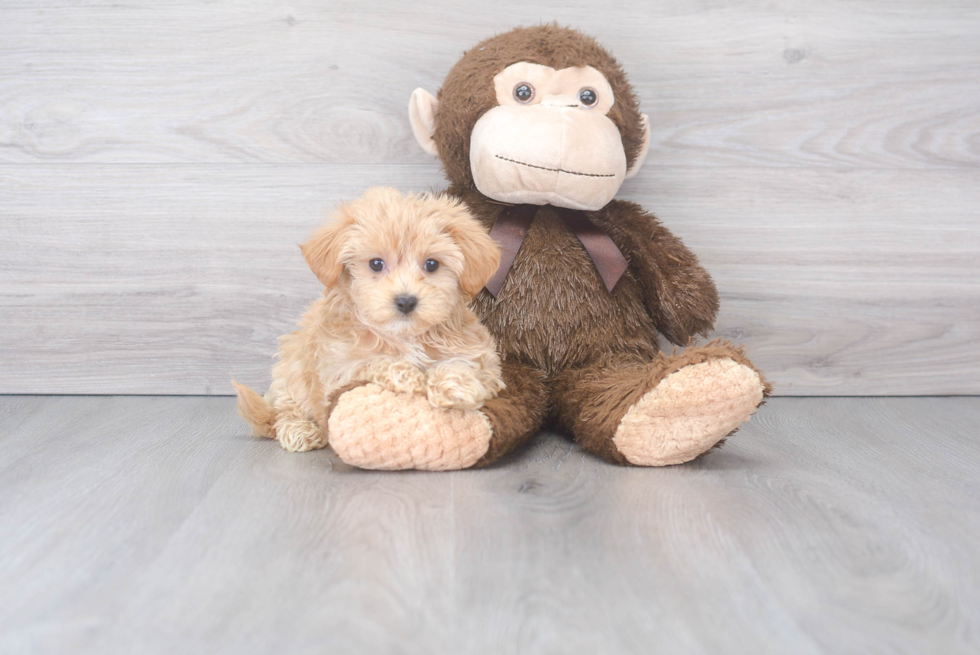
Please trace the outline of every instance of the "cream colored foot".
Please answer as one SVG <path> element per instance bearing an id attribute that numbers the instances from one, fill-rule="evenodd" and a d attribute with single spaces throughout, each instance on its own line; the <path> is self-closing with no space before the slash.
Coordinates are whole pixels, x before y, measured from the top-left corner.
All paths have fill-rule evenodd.
<path id="1" fill-rule="evenodd" d="M 482 412 L 453 409 L 439 409 L 432 406 L 424 396 L 393 393 L 374 384 L 368 384 L 346 392 L 339 398 L 328 419 L 329 444 L 343 461 L 358 468 L 384 470 L 418 469 L 423 470 L 452 470 L 466 468 L 476 463 L 488 449 L 493 430 L 488 418 Z"/>
<path id="2" fill-rule="evenodd" d="M 613 442 L 630 463 L 646 466 L 663 466 L 685 463 L 705 452 L 747 420 L 763 400 L 763 384 L 758 372 L 727 357 L 687 366 L 667 376 L 628 410 L 619 425 Z"/>

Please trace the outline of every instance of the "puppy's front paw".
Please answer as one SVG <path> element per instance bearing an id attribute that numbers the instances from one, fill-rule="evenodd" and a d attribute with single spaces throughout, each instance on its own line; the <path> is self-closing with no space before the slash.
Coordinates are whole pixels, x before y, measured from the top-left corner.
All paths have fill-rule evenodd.
<path id="1" fill-rule="evenodd" d="M 448 364 L 435 367 L 428 372 L 427 379 L 426 395 L 431 405 L 438 408 L 454 408 L 464 410 L 473 410 L 482 407 L 485 401 L 494 396 L 493 390 L 488 390 L 479 378 L 476 371 L 470 366 L 455 364 Z"/>
<path id="2" fill-rule="evenodd" d="M 275 428 L 277 438 L 283 448 L 290 452 L 302 452 L 322 448 L 327 444 L 323 432 L 315 422 L 309 420 L 293 419 L 277 421 Z"/>
<path id="3" fill-rule="evenodd" d="M 362 377 L 365 381 L 374 383 L 395 393 L 416 394 L 424 394 L 426 387 L 426 377 L 424 372 L 409 362 L 398 359 L 383 359 L 369 365 Z"/>

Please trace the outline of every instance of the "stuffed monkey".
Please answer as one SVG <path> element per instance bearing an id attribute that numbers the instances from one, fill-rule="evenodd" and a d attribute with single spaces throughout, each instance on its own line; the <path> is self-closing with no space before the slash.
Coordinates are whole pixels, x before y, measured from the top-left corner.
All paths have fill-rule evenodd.
<path id="1" fill-rule="evenodd" d="M 408 400 L 369 384 L 333 397 L 327 436 L 342 460 L 366 468 L 412 468 L 413 435 L 444 435 L 445 457 L 427 456 L 425 468 L 461 468 L 486 465 L 523 444 L 547 423 L 567 433 L 583 448 L 610 462 L 646 466 L 680 465 L 708 452 L 744 423 L 769 394 L 770 386 L 740 348 L 721 341 L 692 346 L 693 338 L 711 331 L 719 303 L 715 286 L 694 255 L 653 216 L 636 204 L 613 199 L 624 180 L 636 174 L 647 152 L 650 128 L 621 67 L 596 41 L 576 31 L 551 25 L 517 29 L 488 39 L 466 53 L 449 73 L 437 98 L 418 88 L 408 105 L 412 129 L 423 150 L 440 158 L 450 183 L 448 193 L 463 200 L 505 253 L 497 273 L 475 299 L 474 309 L 499 341 L 506 391 L 477 411 L 439 410 Z M 660 352 L 657 333 L 686 350 L 669 356 Z"/>

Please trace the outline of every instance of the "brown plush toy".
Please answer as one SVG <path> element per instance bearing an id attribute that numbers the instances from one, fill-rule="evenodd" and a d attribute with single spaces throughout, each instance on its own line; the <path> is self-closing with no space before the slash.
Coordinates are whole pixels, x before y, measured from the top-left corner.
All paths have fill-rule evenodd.
<path id="1" fill-rule="evenodd" d="M 439 434 L 476 445 L 463 457 L 446 452 L 456 468 L 486 465 L 523 444 L 547 422 L 570 434 L 581 447 L 613 463 L 655 466 L 685 463 L 712 449 L 749 418 L 771 389 L 740 348 L 720 341 L 691 346 L 693 336 L 710 332 L 718 306 L 717 289 L 694 255 L 655 218 L 633 203 L 612 199 L 624 180 L 637 172 L 649 144 L 649 127 L 621 67 L 595 40 L 571 29 L 544 26 L 518 29 L 490 38 L 464 54 L 447 77 L 437 99 L 420 88 L 410 98 L 410 119 L 415 136 L 426 151 L 440 157 L 451 184 L 448 193 L 461 198 L 504 250 L 503 264 L 475 301 L 475 310 L 499 341 L 507 389 L 480 410 L 466 413 L 419 406 L 405 413 L 406 399 L 372 386 L 336 395 L 328 424 L 330 442 L 384 441 L 374 449 L 377 462 L 358 462 L 369 468 L 395 468 L 393 453 Z M 673 343 L 689 348 L 669 357 L 659 351 L 657 331 Z M 393 433 L 389 415 L 406 416 Z"/>

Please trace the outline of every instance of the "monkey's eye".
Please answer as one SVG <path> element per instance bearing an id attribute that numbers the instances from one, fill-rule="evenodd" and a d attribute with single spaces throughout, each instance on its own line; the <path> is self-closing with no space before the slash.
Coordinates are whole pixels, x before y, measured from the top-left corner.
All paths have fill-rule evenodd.
<path id="1" fill-rule="evenodd" d="M 430 273 L 434 272 L 438 269 L 440 265 L 439 261 L 432 259 L 427 259 L 424 263 L 424 270 Z"/>
<path id="2" fill-rule="evenodd" d="M 596 104 L 598 99 L 596 91 L 594 89 L 586 87 L 579 91 L 579 99 L 584 106 L 590 107 Z"/>
<path id="3" fill-rule="evenodd" d="M 379 272 L 383 270 L 385 266 L 384 260 L 380 258 L 373 258 L 368 262 L 369 266 L 372 271 Z"/>
<path id="4" fill-rule="evenodd" d="M 522 104 L 527 104 L 534 98 L 534 88 L 529 83 L 523 82 L 515 86 L 513 94 L 515 99 Z"/>

